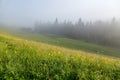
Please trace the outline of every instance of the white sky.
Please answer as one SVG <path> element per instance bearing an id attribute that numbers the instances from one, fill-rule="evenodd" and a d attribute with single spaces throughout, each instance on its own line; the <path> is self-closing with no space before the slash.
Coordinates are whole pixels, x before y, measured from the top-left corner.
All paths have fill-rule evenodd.
<path id="1" fill-rule="evenodd" d="M 57 17 L 59 21 L 64 21 L 65 19 L 68 20 L 68 19 L 74 22 L 76 21 L 81 17 L 84 21 L 88 21 L 92 20 L 92 21 L 100 19 L 101 20 L 105 20 L 109 19 L 113 17 L 120 18 L 120 0 L 0 0 L 0 16 L 1 20 L 0 21 L 3 23 L 14 25 L 30 25 L 32 24 L 36 21 L 40 21 L 40 20 L 44 22 L 51 21 L 52 23 L 55 19 Z"/>

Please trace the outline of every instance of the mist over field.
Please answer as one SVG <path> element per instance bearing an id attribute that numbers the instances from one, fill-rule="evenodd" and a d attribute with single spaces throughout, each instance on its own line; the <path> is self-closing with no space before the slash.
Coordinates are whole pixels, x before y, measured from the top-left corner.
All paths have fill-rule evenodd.
<path id="1" fill-rule="evenodd" d="M 106 21 L 99 21 L 101 20 L 94 22 L 86 22 L 88 23 L 83 22 L 81 18 L 78 20 L 79 21 L 74 24 L 71 22 L 70 21 L 66 22 L 66 21 L 62 23 L 59 23 L 57 19 L 56 20 L 54 23 L 45 23 L 47 24 L 43 23 L 44 24 L 40 23 L 36 23 L 35 28 L 34 27 L 33 32 L 41 33 L 45 33 L 52 34 L 62 35 L 68 38 L 77 39 L 83 40 L 87 42 L 93 42 L 91 43 L 101 44 L 107 46 L 115 46 L 113 47 L 117 46 L 116 47 L 120 46 L 120 21 L 119 21 L 114 18 L 110 21 L 104 22 Z"/>
<path id="2" fill-rule="evenodd" d="M 10 28 L 13 27 L 21 27 L 19 28 L 27 27 L 29 31 L 30 30 L 34 32 L 39 33 L 55 34 L 64 36 L 68 38 L 77 39 L 83 40 L 87 42 L 93 42 L 91 43 L 101 44 L 107 46 L 116 46 L 116 47 L 120 46 L 120 12 L 119 7 L 120 7 L 119 3 L 120 1 L 116 0 L 99 0 L 101 1 L 95 0 L 59 0 L 33 0 L 18 0 L 20 1 L 14 0 L 0 0 L 0 21 L 1 25 L 9 26 Z"/>

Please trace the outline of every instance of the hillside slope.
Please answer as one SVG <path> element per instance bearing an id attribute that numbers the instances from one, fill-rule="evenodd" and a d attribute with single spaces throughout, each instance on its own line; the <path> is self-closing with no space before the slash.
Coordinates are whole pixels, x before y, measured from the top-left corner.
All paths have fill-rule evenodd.
<path id="1" fill-rule="evenodd" d="M 7 80 L 11 80 L 15 79 L 22 80 L 34 80 L 32 79 L 39 80 L 83 80 L 116 80 L 120 79 L 120 63 L 119 59 L 117 59 L 105 56 L 88 53 L 81 51 L 71 50 L 59 47 L 53 46 L 46 44 L 26 40 L 13 37 L 1 34 L 0 35 L 0 80 L 6 79 Z"/>
<path id="2" fill-rule="evenodd" d="M 110 56 L 116 57 L 120 58 L 120 48 L 118 47 L 112 47 L 106 46 L 95 44 L 88 42 L 87 42 L 83 40 L 71 39 L 60 35 L 48 34 L 43 34 L 31 32 L 27 31 L 14 28 L 12 28 L 10 29 L 5 27 L 1 28 L 0 26 L 0 34 L 5 34 L 9 35 L 8 34 L 12 36 L 21 38 L 34 41 L 39 42 L 46 43 L 46 44 L 58 46 L 68 48 L 74 50 L 78 50 L 87 52 L 91 52 L 92 53 L 105 55 Z"/>

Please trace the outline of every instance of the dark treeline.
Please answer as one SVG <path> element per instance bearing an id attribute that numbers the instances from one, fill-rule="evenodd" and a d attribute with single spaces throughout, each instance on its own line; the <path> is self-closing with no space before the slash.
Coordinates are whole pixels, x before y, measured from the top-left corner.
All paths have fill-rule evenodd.
<path id="1" fill-rule="evenodd" d="M 44 33 L 55 34 L 62 35 L 69 38 L 80 39 L 88 42 L 92 42 L 98 44 L 104 45 L 107 46 L 120 47 L 120 21 L 115 19 L 116 18 L 114 18 L 109 21 L 102 21 L 98 20 L 100 21 L 90 22 L 86 22 L 86 23 L 81 20 L 81 17 L 77 22 L 73 24 L 72 22 L 68 21 L 69 22 L 65 21 L 63 23 L 59 23 L 57 18 L 54 23 L 39 23 L 35 24 L 35 26 L 34 31 L 40 33 Z"/>

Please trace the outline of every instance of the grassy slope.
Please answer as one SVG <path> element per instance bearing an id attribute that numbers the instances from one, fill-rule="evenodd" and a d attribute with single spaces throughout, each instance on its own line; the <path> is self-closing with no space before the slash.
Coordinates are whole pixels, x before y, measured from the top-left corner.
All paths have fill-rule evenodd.
<path id="1" fill-rule="evenodd" d="M 20 37 L 25 39 L 32 40 L 39 42 L 41 42 L 45 43 L 59 46 L 71 49 L 82 50 L 87 52 L 91 52 L 97 54 L 101 54 L 110 56 L 119 57 L 120 57 L 120 49 L 118 48 L 112 48 L 98 45 L 90 43 L 85 42 L 80 40 L 69 39 L 59 35 L 48 34 L 46 35 L 34 33 L 32 33 L 28 31 L 21 31 L 16 29 L 18 28 L 13 28 L 9 29 L 4 27 L 0 27 L 0 33 L 4 33 L 9 34 L 13 36 Z"/>
<path id="2" fill-rule="evenodd" d="M 8 36 L 0 34 L 0 80 L 5 79 L 11 80 L 13 79 L 30 80 L 28 79 L 49 80 L 80 80 L 78 79 L 87 80 L 116 80 L 120 79 L 120 63 L 119 59 L 114 59 L 112 58 L 94 54 L 88 53 L 81 51 L 71 50 L 59 47 L 53 46 L 46 44 L 21 39 Z"/>
<path id="3" fill-rule="evenodd" d="M 82 50 L 88 52 L 90 52 L 98 54 L 102 54 L 110 56 L 119 57 L 120 57 L 120 49 L 112 48 L 98 45 L 90 43 L 85 42 L 80 40 L 69 39 L 58 35 L 50 35 L 46 34 L 48 35 L 44 35 L 33 33 L 27 32 L 23 32 L 15 31 L 17 32 L 12 31 L 11 33 L 10 31 L 10 34 L 16 36 L 16 37 L 20 37 L 25 39 L 32 40 L 39 42 L 41 42 L 45 43 L 59 46 L 64 47 L 71 49 Z"/>

